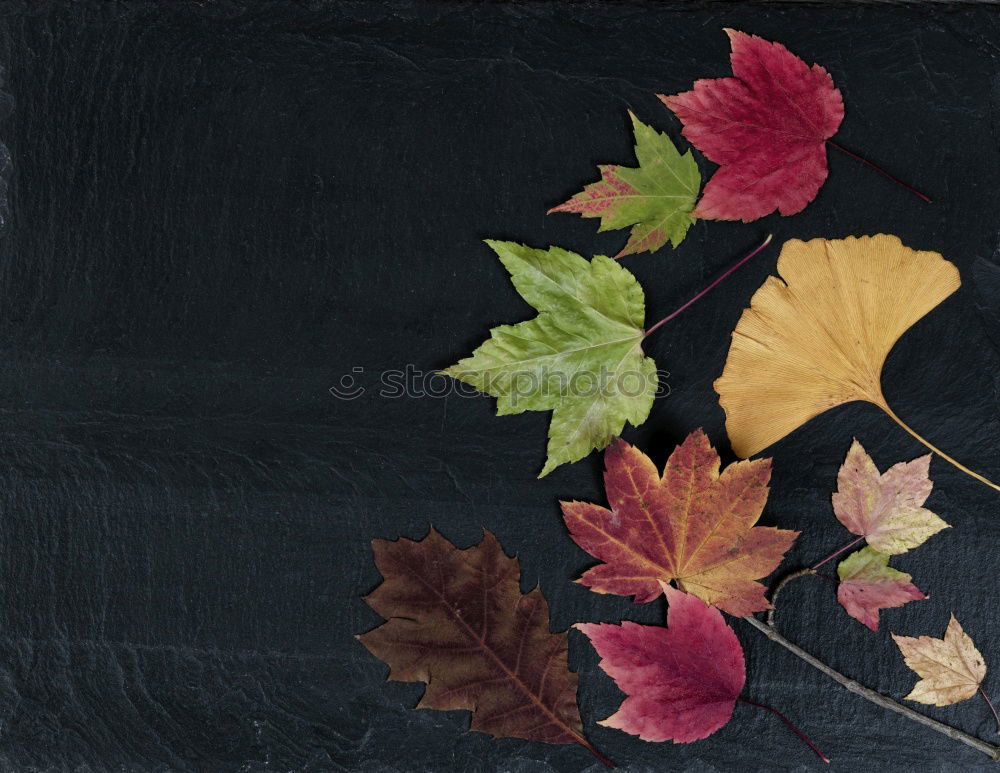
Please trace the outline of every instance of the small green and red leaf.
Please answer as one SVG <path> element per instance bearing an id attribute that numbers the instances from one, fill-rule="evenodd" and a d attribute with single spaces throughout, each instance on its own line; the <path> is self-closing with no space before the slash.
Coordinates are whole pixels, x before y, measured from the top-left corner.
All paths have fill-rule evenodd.
<path id="1" fill-rule="evenodd" d="M 668 136 L 644 124 L 630 111 L 635 141 L 635 151 L 639 166 L 634 168 L 617 165 L 600 165 L 601 180 L 587 185 L 567 201 L 549 210 L 550 213 L 573 213 L 602 219 L 599 231 L 615 230 L 632 226 L 627 244 L 615 257 L 647 251 L 654 252 L 670 241 L 676 249 L 697 217 L 692 214 L 701 184 L 700 174 L 690 151 L 681 154 Z"/>

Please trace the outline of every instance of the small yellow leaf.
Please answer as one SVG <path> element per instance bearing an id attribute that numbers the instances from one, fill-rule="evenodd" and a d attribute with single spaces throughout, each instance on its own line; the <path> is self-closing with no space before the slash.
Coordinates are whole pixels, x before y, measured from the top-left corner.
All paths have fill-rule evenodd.
<path id="1" fill-rule="evenodd" d="M 906 665 L 921 677 L 906 699 L 925 704 L 940 706 L 950 705 L 967 699 L 975 695 L 986 673 L 986 665 L 980 652 L 952 614 L 943 639 L 938 639 L 928 636 L 912 637 L 892 635 L 904 658 Z"/>

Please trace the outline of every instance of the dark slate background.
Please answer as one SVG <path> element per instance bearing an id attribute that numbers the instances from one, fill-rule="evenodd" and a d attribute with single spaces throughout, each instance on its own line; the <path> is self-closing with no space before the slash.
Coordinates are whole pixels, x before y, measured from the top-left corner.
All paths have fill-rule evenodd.
<path id="1" fill-rule="evenodd" d="M 661 621 L 664 606 L 596 595 L 571 582 L 589 561 L 568 539 L 556 508 L 558 498 L 602 499 L 597 455 L 539 480 L 548 415 L 495 416 L 491 398 L 380 397 L 380 374 L 409 365 L 427 373 L 467 354 L 494 325 L 532 316 L 481 239 L 495 237 L 613 254 L 626 235 L 597 232 L 594 222 L 544 212 L 594 177 L 596 162 L 632 162 L 626 108 L 678 138 L 679 125 L 653 96 L 728 72 L 726 25 L 778 40 L 832 72 L 848 108 L 838 139 L 934 197 L 929 206 L 842 154 L 830 158 L 830 180 L 803 214 L 745 224 L 698 223 L 680 249 L 626 259 L 646 288 L 650 321 L 673 309 L 769 232 L 784 239 L 891 232 L 913 247 L 940 251 L 961 269 L 964 287 L 905 335 L 888 362 L 884 390 L 897 412 L 934 442 L 993 479 L 1000 479 L 997 395 L 1000 271 L 996 261 L 1000 11 L 988 6 L 589 3 L 32 3 L 0 6 L 0 58 L 12 110 L 0 129 L 11 158 L 0 269 L 0 769 L 21 771 L 598 771 L 585 751 L 467 733 L 468 714 L 412 711 L 421 687 L 384 681 L 387 670 L 352 638 L 380 621 L 359 599 L 377 583 L 369 539 L 423 536 L 431 523 L 464 548 L 489 527 L 522 563 L 525 587 L 541 583 L 557 630 L 581 620 Z M 626 770 L 988 770 L 986 757 L 851 695 L 736 620 L 748 658 L 747 696 L 783 709 L 835 760 L 827 769 L 773 715 L 741 704 L 730 724 L 706 741 L 684 746 L 647 743 L 596 725 L 622 698 L 579 633 L 571 634 L 571 664 L 581 673 L 580 705 L 589 736 Z M 931 507 L 955 527 L 896 561 L 932 598 L 882 616 L 892 632 L 940 635 L 954 610 L 992 667 L 984 687 L 1000 697 L 997 585 L 1000 496 L 936 459 Z M 659 461 L 691 430 L 702 425 L 731 460 L 713 388 L 740 311 L 776 263 L 774 245 L 648 343 L 671 388 L 642 428 L 625 433 Z M 856 435 L 883 467 L 923 451 L 873 407 L 854 404 L 820 417 L 774 447 L 774 489 L 763 522 L 804 531 L 784 567 L 812 562 L 846 541 L 828 503 L 839 463 Z M 914 682 L 886 632 L 875 635 L 843 614 L 826 583 L 806 578 L 788 589 L 779 625 L 790 638 L 867 685 L 900 699 Z M 979 699 L 927 713 L 990 741 L 1000 741 Z M 367 391 L 355 400 L 336 400 L 329 390 L 349 374 Z"/>

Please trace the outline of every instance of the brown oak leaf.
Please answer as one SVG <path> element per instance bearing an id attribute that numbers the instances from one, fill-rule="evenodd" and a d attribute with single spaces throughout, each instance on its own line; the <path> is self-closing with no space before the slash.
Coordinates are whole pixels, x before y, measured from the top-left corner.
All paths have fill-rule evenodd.
<path id="1" fill-rule="evenodd" d="M 566 632 L 550 633 L 548 607 L 539 589 L 521 594 L 518 561 L 505 555 L 497 539 L 488 531 L 480 544 L 461 551 L 432 528 L 424 540 L 373 540 L 374 558 L 384 581 L 364 600 L 387 621 L 358 638 L 367 649 L 390 666 L 390 680 L 427 683 L 426 689 L 417 707 L 441 710 L 465 709 L 472 712 L 471 729 L 499 737 L 513 737 L 556 744 L 578 743 L 605 761 L 583 736 L 577 701 L 577 675 L 567 668 L 568 638 Z"/>

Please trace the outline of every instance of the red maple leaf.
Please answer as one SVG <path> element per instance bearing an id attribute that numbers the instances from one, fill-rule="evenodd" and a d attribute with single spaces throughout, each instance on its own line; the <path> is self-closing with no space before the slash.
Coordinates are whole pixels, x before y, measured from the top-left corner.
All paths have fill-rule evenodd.
<path id="1" fill-rule="evenodd" d="M 828 175 L 825 142 L 837 132 L 844 115 L 843 100 L 829 73 L 820 65 L 809 66 L 782 45 L 727 28 L 732 47 L 731 58 L 733 77 L 696 80 L 693 90 L 672 96 L 657 95 L 683 122 L 683 135 L 719 168 L 708 182 L 694 214 L 706 219 L 751 221 L 779 210 L 783 216 L 797 213 L 813 200 Z"/>
<path id="2" fill-rule="evenodd" d="M 729 722 L 745 681 L 745 667 L 743 650 L 734 632 L 725 622 L 720 612 L 695 597 L 663 584 L 669 605 L 666 627 L 640 625 L 626 621 L 621 624 L 576 624 L 576 628 L 586 634 L 602 659 L 599 665 L 627 695 L 617 712 L 599 724 L 619 729 L 648 741 L 672 740 L 678 744 L 703 739 Z"/>

